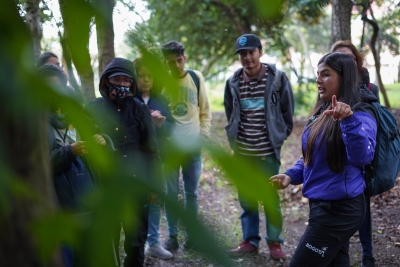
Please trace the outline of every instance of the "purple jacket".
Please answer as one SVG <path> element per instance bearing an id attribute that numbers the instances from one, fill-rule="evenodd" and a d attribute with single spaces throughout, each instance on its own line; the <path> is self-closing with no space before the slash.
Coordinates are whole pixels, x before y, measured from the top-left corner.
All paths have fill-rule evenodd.
<path id="1" fill-rule="evenodd" d="M 285 173 L 292 178 L 292 184 L 299 184 L 303 183 L 303 195 L 312 200 L 338 200 L 352 198 L 362 194 L 365 188 L 365 183 L 363 175 L 363 166 L 373 160 L 376 141 L 377 126 L 375 118 L 365 111 L 360 111 L 345 119 L 340 122 L 344 143 L 346 147 L 347 160 L 344 169 L 343 173 L 335 173 L 331 171 L 326 160 L 325 155 L 326 146 L 324 141 L 319 149 L 317 145 L 314 149 L 312 162 L 309 166 L 305 166 L 301 157 L 292 168 L 288 169 Z M 309 131 L 305 130 L 302 136 L 302 146 L 304 152 L 309 134 Z M 319 139 L 315 142 L 319 145 Z"/>

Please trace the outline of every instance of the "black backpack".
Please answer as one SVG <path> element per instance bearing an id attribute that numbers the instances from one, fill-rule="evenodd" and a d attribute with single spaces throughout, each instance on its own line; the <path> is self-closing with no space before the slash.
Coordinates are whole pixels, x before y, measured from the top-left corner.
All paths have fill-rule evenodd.
<path id="1" fill-rule="evenodd" d="M 197 90 L 198 104 L 199 102 L 199 98 L 200 84 L 199 79 L 195 72 L 193 70 L 189 69 L 187 69 L 187 71 L 190 75 L 196 86 Z"/>

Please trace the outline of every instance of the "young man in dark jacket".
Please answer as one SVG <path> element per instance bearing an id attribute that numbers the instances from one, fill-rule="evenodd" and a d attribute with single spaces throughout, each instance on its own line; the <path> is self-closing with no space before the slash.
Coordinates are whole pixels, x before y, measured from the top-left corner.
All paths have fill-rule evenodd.
<path id="1" fill-rule="evenodd" d="M 228 124 L 226 128 L 227 135 L 236 161 L 246 163 L 259 171 L 266 173 L 265 179 L 279 172 L 280 162 L 280 152 L 282 144 L 292 131 L 293 125 L 294 100 L 291 86 L 285 74 L 270 64 L 263 64 L 259 61 L 263 53 L 260 39 L 252 34 L 245 34 L 237 39 L 235 54 L 239 54 L 239 59 L 243 67 L 234 73 L 226 82 L 224 103 Z M 238 248 L 229 251 L 230 256 L 242 256 L 246 254 L 258 253 L 259 239 L 259 224 L 258 203 L 251 203 L 238 187 L 239 199 L 243 211 L 241 216 L 243 235 L 243 240 Z M 268 205 L 273 207 L 273 212 L 265 212 L 266 216 L 267 241 L 271 256 L 274 260 L 285 259 L 286 255 L 281 248 L 283 241 L 280 237 L 282 226 L 282 219 L 279 196 L 276 190 L 271 188 L 272 195 L 270 197 L 271 201 Z M 280 222 L 273 225 L 267 215 L 268 213 Z"/>
<path id="2" fill-rule="evenodd" d="M 114 154 L 114 161 L 116 168 L 124 173 L 123 178 L 116 179 L 135 179 L 140 184 L 153 188 L 155 192 L 161 192 L 162 184 L 160 172 L 161 168 L 157 137 L 153 122 L 147 106 L 134 99 L 137 92 L 137 75 L 132 62 L 122 58 L 115 58 L 106 68 L 101 76 L 99 88 L 102 97 L 89 102 L 86 107 L 88 112 L 92 115 L 103 132 L 109 136 L 113 142 L 116 150 Z M 129 223 L 122 222 L 125 234 L 125 251 L 127 255 L 124 262 L 124 267 L 143 266 L 144 262 L 144 246 L 146 241 L 148 229 L 148 199 L 152 193 L 146 192 L 145 197 L 131 196 L 132 204 L 139 212 L 137 220 L 139 225 L 134 230 Z M 118 246 L 119 230 L 114 239 L 114 244 Z"/>

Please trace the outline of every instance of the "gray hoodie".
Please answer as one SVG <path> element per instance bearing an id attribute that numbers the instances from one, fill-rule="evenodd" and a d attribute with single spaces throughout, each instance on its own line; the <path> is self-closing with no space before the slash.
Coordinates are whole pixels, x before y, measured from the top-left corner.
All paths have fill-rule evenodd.
<path id="1" fill-rule="evenodd" d="M 266 85 L 264 98 L 266 126 L 268 138 L 275 152 L 277 159 L 280 160 L 280 151 L 284 141 L 290 134 L 293 128 L 294 99 L 291 85 L 286 75 L 281 71 L 276 69 L 275 65 L 271 64 L 265 64 L 268 69 L 268 77 Z M 226 82 L 224 100 L 225 111 L 227 116 L 228 124 L 225 128 L 230 145 L 232 150 L 236 151 L 236 142 L 238 134 L 238 129 L 240 118 L 240 97 L 239 86 L 240 76 L 243 71 L 243 68 L 239 68 Z"/>

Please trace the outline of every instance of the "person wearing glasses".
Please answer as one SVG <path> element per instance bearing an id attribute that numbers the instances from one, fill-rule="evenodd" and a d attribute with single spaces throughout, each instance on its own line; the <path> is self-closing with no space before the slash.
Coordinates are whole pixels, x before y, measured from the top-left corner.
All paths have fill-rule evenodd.
<path id="1" fill-rule="evenodd" d="M 174 120 L 172 117 L 166 98 L 162 95 L 160 90 L 155 86 L 156 82 L 153 80 L 158 77 L 154 77 L 147 64 L 148 62 L 143 58 L 136 58 L 133 62 L 137 71 L 138 77 L 138 93 L 135 98 L 149 107 L 157 135 L 157 140 L 159 145 L 162 163 L 167 155 L 164 150 L 164 144 L 170 136 L 175 125 Z M 163 259 L 169 259 L 173 257 L 172 253 L 164 249 L 160 244 L 158 240 L 160 235 L 159 233 L 160 215 L 160 201 L 156 201 L 155 203 L 149 205 L 149 226 L 147 240 L 148 245 L 145 249 L 145 255 Z"/>
<path id="2" fill-rule="evenodd" d="M 162 192 L 161 167 L 156 131 L 148 106 L 134 99 L 138 92 L 137 78 L 136 71 L 132 62 L 123 58 L 115 58 L 105 69 L 101 77 L 99 88 L 102 97 L 93 100 L 87 104 L 86 108 L 88 112 L 97 123 L 101 130 L 111 138 L 115 147 L 115 152 L 113 156 L 113 163 L 116 167 L 116 173 L 121 173 L 115 177 L 123 184 L 134 181 L 137 186 L 133 187 L 131 194 L 122 196 L 129 200 L 130 208 L 137 211 L 135 219 L 135 228 L 130 220 L 121 219 L 125 235 L 124 249 L 127 255 L 124 262 L 124 267 L 143 266 L 144 262 L 144 247 L 147 238 L 149 213 L 148 204 L 155 201 L 155 193 Z M 120 227 L 117 228 L 113 240 L 116 251 L 118 251 L 120 232 Z M 139 185 L 144 185 L 151 189 L 144 192 Z"/>

